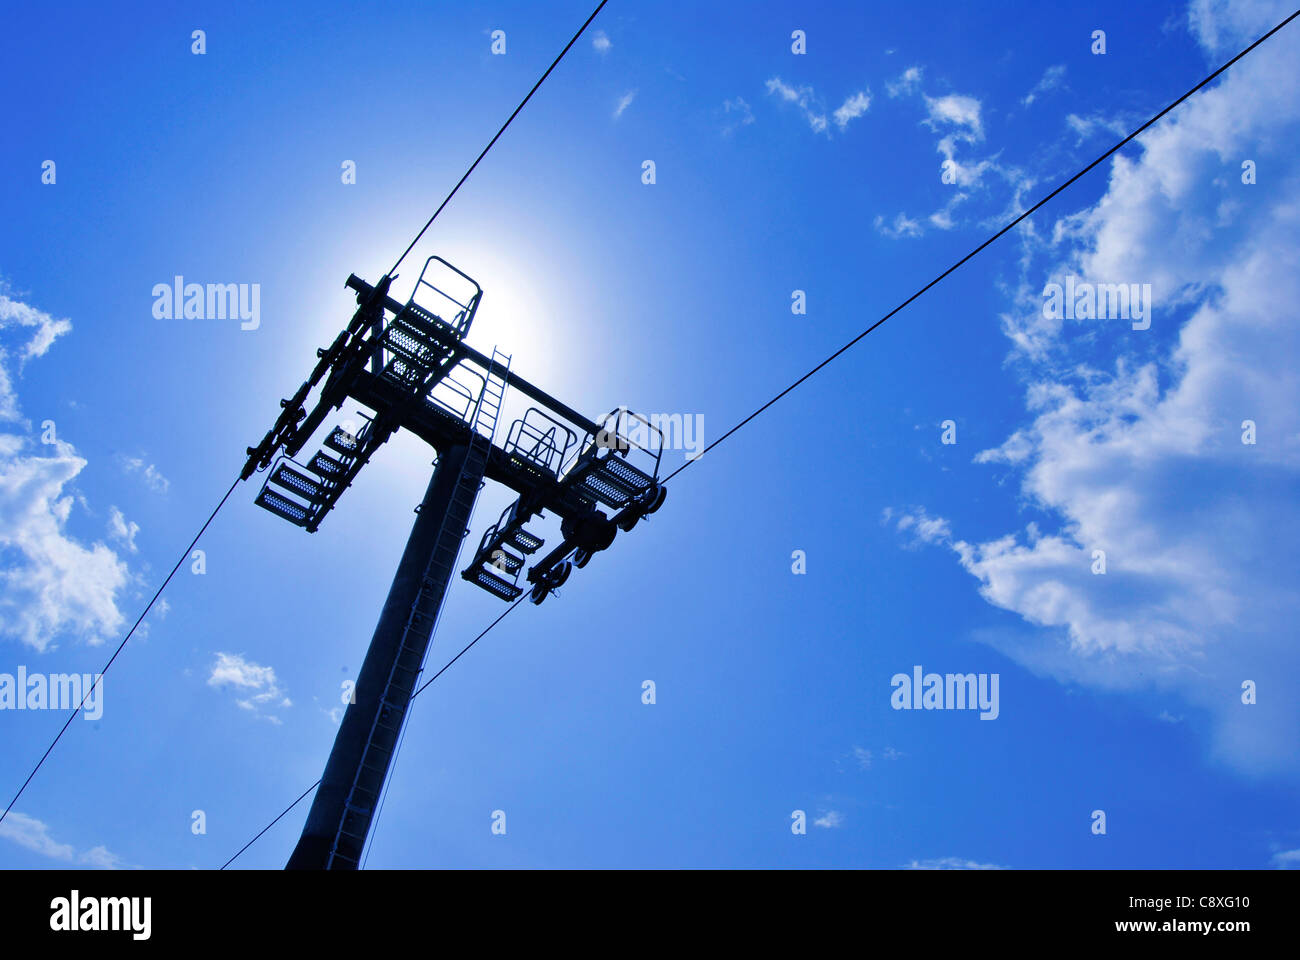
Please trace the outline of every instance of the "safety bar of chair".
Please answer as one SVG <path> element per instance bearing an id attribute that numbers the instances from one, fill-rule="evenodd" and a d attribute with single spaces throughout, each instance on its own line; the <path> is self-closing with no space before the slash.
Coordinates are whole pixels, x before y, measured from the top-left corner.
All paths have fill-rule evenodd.
<path id="1" fill-rule="evenodd" d="M 430 263 L 437 261 L 473 285 L 476 291 L 476 296 L 471 300 L 476 300 L 481 297 L 483 291 L 478 283 L 462 271 L 441 257 L 436 255 L 428 258 L 417 281 L 417 286 L 422 282 L 430 286 L 448 299 L 465 309 L 471 309 L 467 305 L 461 303 L 435 286 L 430 282 L 423 279 Z"/>

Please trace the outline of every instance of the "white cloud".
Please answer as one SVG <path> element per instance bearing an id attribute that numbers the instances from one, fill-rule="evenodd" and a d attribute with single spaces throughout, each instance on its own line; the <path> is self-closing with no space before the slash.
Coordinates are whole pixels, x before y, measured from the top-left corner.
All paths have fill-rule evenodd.
<path id="1" fill-rule="evenodd" d="M 6 561 L 0 576 L 0 634 L 45 651 L 62 633 L 75 632 L 92 645 L 119 631 L 125 618 L 117 607 L 117 597 L 128 581 L 128 569 L 113 550 L 101 542 L 87 546 L 69 536 L 66 527 L 78 498 L 67 489 L 88 463 L 64 440 L 41 446 L 43 456 L 29 452 L 38 446 L 24 433 L 0 433 L 0 550 Z M 71 330 L 71 324 L 9 298 L 7 288 L 0 286 L 0 420 L 26 425 L 21 414 L 8 361 L 12 351 L 18 358 L 18 372 L 30 360 L 44 356 L 57 337 Z"/>
<path id="2" fill-rule="evenodd" d="M 922 860 L 914 860 L 906 865 L 906 869 L 921 870 L 1001 870 L 1006 868 L 995 864 L 980 863 L 975 861 L 954 857 L 946 857 Z"/>
<path id="3" fill-rule="evenodd" d="M 1193 0 L 1188 7 L 1188 27 L 1207 53 L 1207 58 L 1217 65 L 1222 54 L 1230 52 L 1234 54 L 1241 48 L 1274 26 L 1292 11 L 1288 3 L 1275 0 L 1251 3 L 1232 2 L 1228 0 Z"/>
<path id="4" fill-rule="evenodd" d="M 129 473 L 139 472 L 147 486 L 156 493 L 166 493 L 170 486 L 168 479 L 159 472 L 155 465 L 146 463 L 142 458 L 120 457 L 120 461 L 124 472 Z"/>
<path id="5" fill-rule="evenodd" d="M 38 854 L 53 859 L 72 861 L 75 855 L 73 845 L 56 842 L 50 835 L 48 826 L 42 822 L 16 811 L 10 811 L 0 826 L 0 836 Z"/>
<path id="6" fill-rule="evenodd" d="M 55 638 L 66 631 L 78 632 L 92 645 L 119 631 L 125 618 L 115 604 L 128 579 L 127 567 L 103 542 L 87 546 L 67 536 L 66 528 L 73 506 L 73 497 L 64 494 L 64 489 L 87 465 L 68 444 L 58 443 L 53 456 L 20 456 L 13 445 L 0 443 L 0 549 L 8 549 L 9 561 L 0 576 L 4 589 L 0 598 L 0 632 L 20 640 L 39 650 L 45 650 Z"/>
<path id="7" fill-rule="evenodd" d="M 914 66 L 905 70 L 897 80 L 886 84 L 887 93 L 892 99 L 918 91 L 922 76 L 923 68 Z"/>
<path id="8" fill-rule="evenodd" d="M 832 116 L 834 121 L 841 131 L 845 129 L 850 121 L 865 114 L 870 107 L 871 99 L 869 91 L 860 91 L 847 98 L 841 106 L 835 110 Z"/>
<path id="9" fill-rule="evenodd" d="M 926 116 L 921 122 L 939 135 L 935 148 L 942 158 L 935 176 L 952 193 L 938 210 L 920 217 L 899 213 L 892 222 L 878 215 L 874 224 L 880 233 L 893 237 L 913 237 L 923 235 L 927 229 L 952 230 L 961 225 L 957 216 L 957 208 L 977 196 L 988 195 L 987 173 L 998 177 L 1012 188 L 1010 200 L 1005 209 L 995 216 L 976 221 L 982 228 L 1000 227 L 1024 209 L 1023 198 L 1036 181 L 1019 168 L 1001 162 L 997 153 L 978 159 L 958 158 L 959 147 L 977 144 L 985 139 L 981 101 L 971 96 L 951 94 L 941 97 L 924 97 Z M 915 74 L 910 70 L 903 76 L 914 83 L 919 83 L 919 69 Z"/>
<path id="10" fill-rule="evenodd" d="M 722 104 L 727 115 L 736 114 L 736 121 L 723 126 L 723 134 L 729 134 L 739 127 L 754 124 L 755 118 L 751 107 L 742 97 L 738 97 L 726 101 Z"/>
<path id="11" fill-rule="evenodd" d="M 613 114 L 614 119 L 619 118 L 631 104 L 635 98 L 638 91 L 633 89 L 620 98 Z"/>
<path id="12" fill-rule="evenodd" d="M 859 768 L 864 770 L 871 769 L 874 763 L 878 760 L 892 761 L 904 757 L 903 753 L 892 747 L 887 746 L 877 753 L 865 748 L 855 745 L 848 756 L 854 760 Z"/>
<path id="13" fill-rule="evenodd" d="M 766 82 L 767 93 L 775 95 L 788 102 L 799 102 L 802 96 L 811 95 L 811 88 L 802 88 L 798 90 L 788 85 L 778 77 L 773 77 Z"/>
<path id="14" fill-rule="evenodd" d="M 1021 101 L 1022 105 L 1027 107 L 1033 104 L 1037 98 L 1043 94 L 1061 86 L 1067 69 L 1062 63 L 1048 68 L 1038 83 Z"/>
<path id="15" fill-rule="evenodd" d="M 1004 330 L 1030 373 L 1026 399 L 1030 422 L 976 460 L 1014 471 L 1026 502 L 1060 520 L 1055 532 L 1031 527 L 980 543 L 966 543 L 946 528 L 929 527 L 979 582 L 981 596 L 1038 629 L 1010 629 L 984 638 L 1036 672 L 1105 689 L 1170 691 L 1211 716 L 1213 755 L 1238 769 L 1256 773 L 1296 770 L 1295 730 L 1300 729 L 1300 652 L 1292 626 L 1300 616 L 1295 547 L 1277 533 L 1300 528 L 1300 405 L 1300 202 L 1300 165 L 1282 145 L 1300 140 L 1300 63 L 1284 45 L 1264 45 L 1142 137 L 1142 154 L 1113 160 L 1105 195 L 1095 204 L 1060 220 L 1048 245 L 1026 240 L 1055 262 L 1022 288 L 1031 294 L 1004 317 Z M 1042 322 L 1042 283 L 1069 273 L 1094 282 L 1150 282 L 1156 307 L 1150 331 L 1132 331 L 1127 321 Z M 1196 4 L 1203 38 L 1242 29 L 1215 4 Z M 1240 158 L 1264 158 L 1270 182 L 1246 187 L 1240 181 Z M 1079 342 L 1111 352 L 1110 368 L 1100 371 L 1071 356 Z M 1240 702 L 1245 679 L 1270 692 L 1251 706 Z M 1241 443 L 1243 420 L 1260 424 L 1257 444 Z M 1106 551 L 1106 574 L 1091 573 L 1096 549 Z M 1249 214 L 1231 204 L 1250 190 Z"/>
<path id="16" fill-rule="evenodd" d="M 1066 118 L 1067 125 L 1076 136 L 1076 147 L 1100 133 L 1107 133 L 1112 134 L 1114 139 L 1120 139 L 1128 135 L 1131 128 L 1137 126 L 1136 122 L 1130 125 L 1115 118 L 1098 116 L 1081 117 L 1070 112 Z"/>
<path id="17" fill-rule="evenodd" d="M 0 330 L 22 328 L 33 331 L 19 352 L 19 374 L 27 361 L 44 356 L 58 337 L 71 331 L 72 325 L 68 319 L 57 319 L 35 308 L 10 298 L 8 287 L 0 284 Z M 5 360 L 5 353 L 0 349 L 0 365 Z M 7 406 L 0 398 L 0 410 Z"/>
<path id="18" fill-rule="evenodd" d="M 959 187 L 969 188 L 978 184 L 986 171 L 996 170 L 1009 179 L 1014 179 L 990 158 L 968 163 L 961 162 L 956 156 L 958 142 L 974 144 L 984 140 L 984 132 L 980 101 L 973 97 L 954 94 L 938 98 L 924 97 L 929 117 L 923 122 L 937 132 L 944 132 L 935 148 L 944 158 L 940 169 L 949 173 L 949 183 Z M 943 229 L 950 229 L 949 209 L 938 216 L 949 223 Z"/>
<path id="19" fill-rule="evenodd" d="M 242 688 L 260 688 L 274 683 L 274 669 L 262 666 L 244 659 L 242 655 L 235 655 L 219 652 L 216 656 L 208 681 L 209 685 L 218 686 L 228 684 Z"/>
<path id="20" fill-rule="evenodd" d="M 767 92 L 785 102 L 796 104 L 815 133 L 828 132 L 829 125 L 824 109 L 815 96 L 813 89 L 808 86 L 792 87 L 778 77 L 773 77 L 766 82 Z"/>
<path id="21" fill-rule="evenodd" d="M 207 682 L 209 686 L 220 688 L 229 686 L 236 689 L 236 704 L 241 708 L 254 713 L 276 724 L 281 722 L 278 717 L 263 711 L 293 706 L 279 685 L 274 669 L 245 659 L 243 655 L 218 652 L 215 659 Z"/>
<path id="22" fill-rule="evenodd" d="M 598 30 L 594 35 L 592 41 L 593 48 L 602 55 L 608 52 L 612 47 L 612 43 L 605 32 Z"/>
<path id="23" fill-rule="evenodd" d="M 951 539 L 951 530 L 948 521 L 942 518 L 934 518 L 927 515 L 923 508 L 914 512 L 901 515 L 896 524 L 898 531 L 911 533 L 919 543 L 934 544 L 944 543 Z"/>
<path id="24" fill-rule="evenodd" d="M 953 94 L 937 98 L 924 97 L 928 113 L 927 123 L 934 129 L 949 127 L 956 128 L 953 136 L 973 143 L 984 139 L 980 101 L 973 97 Z"/>
<path id="25" fill-rule="evenodd" d="M 824 828 L 836 828 L 842 826 L 844 822 L 844 816 L 838 811 L 832 810 L 813 821 L 813 825 Z"/>
<path id="26" fill-rule="evenodd" d="M 0 825 L 0 837 L 11 841 L 39 855 L 55 860 L 105 869 L 115 869 L 122 866 L 121 858 L 101 846 L 97 846 L 79 855 L 71 844 L 59 843 L 51 837 L 48 826 L 41 821 L 16 811 L 10 811 Z"/>
<path id="27" fill-rule="evenodd" d="M 110 509 L 108 529 L 111 538 L 123 544 L 129 552 L 134 553 L 138 551 L 135 542 L 135 537 L 140 528 L 136 523 L 127 521 L 125 517 L 119 508 L 113 505 Z"/>
<path id="28" fill-rule="evenodd" d="M 1285 851 L 1275 853 L 1270 860 L 1277 869 L 1300 869 L 1300 849 Z"/>
<path id="29" fill-rule="evenodd" d="M 170 607 L 166 600 L 160 598 L 158 602 L 149 610 L 150 616 L 143 620 L 136 628 L 133 636 L 137 639 L 144 640 L 150 636 L 155 614 L 158 621 L 165 619 Z"/>
<path id="30" fill-rule="evenodd" d="M 120 857 L 112 853 L 105 847 L 101 845 L 90 849 L 80 856 L 79 862 L 92 867 L 97 867 L 101 869 L 119 869 L 123 865 Z"/>
<path id="31" fill-rule="evenodd" d="M 953 230 L 957 225 L 954 215 L 955 209 L 970 198 L 970 194 L 963 192 L 956 192 L 943 207 L 929 215 L 926 222 L 937 229 L 946 230 Z"/>
<path id="32" fill-rule="evenodd" d="M 986 159 L 970 164 L 964 164 L 956 158 L 956 138 L 950 135 L 942 138 L 937 145 L 938 152 L 943 155 L 944 160 L 940 167 L 941 174 L 946 169 L 950 176 L 950 184 L 960 187 L 971 187 L 978 184 L 984 173 L 994 166 L 993 160 Z"/>
<path id="33" fill-rule="evenodd" d="M 892 237 L 913 237 L 920 236 L 923 231 L 919 223 L 915 220 L 911 219 L 900 213 L 891 221 L 886 221 L 883 216 L 877 215 L 873 222 L 876 230 L 884 235 Z"/>

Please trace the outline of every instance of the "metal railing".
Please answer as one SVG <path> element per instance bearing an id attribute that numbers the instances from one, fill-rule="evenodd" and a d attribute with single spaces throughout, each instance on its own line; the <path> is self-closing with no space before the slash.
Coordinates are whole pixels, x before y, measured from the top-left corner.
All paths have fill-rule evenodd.
<path id="1" fill-rule="evenodd" d="M 552 475 L 557 477 L 569 452 L 577 443 L 577 434 L 558 420 L 536 407 L 530 407 L 522 418 L 515 420 L 510 429 L 503 450 L 508 455 L 513 454 L 536 465 Z M 537 424 L 539 418 L 543 423 Z"/>

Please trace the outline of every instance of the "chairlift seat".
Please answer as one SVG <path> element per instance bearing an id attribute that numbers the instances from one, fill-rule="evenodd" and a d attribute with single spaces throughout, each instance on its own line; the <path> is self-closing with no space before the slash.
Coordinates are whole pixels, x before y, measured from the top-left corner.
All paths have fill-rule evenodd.
<path id="1" fill-rule="evenodd" d="M 255 499 L 255 504 L 262 507 L 295 525 L 301 527 L 306 526 L 311 517 L 310 509 L 264 486 Z"/>
<path id="2" fill-rule="evenodd" d="M 514 601 L 524 590 L 481 566 L 467 571 L 463 574 L 464 578 L 474 583 L 503 600 Z"/>

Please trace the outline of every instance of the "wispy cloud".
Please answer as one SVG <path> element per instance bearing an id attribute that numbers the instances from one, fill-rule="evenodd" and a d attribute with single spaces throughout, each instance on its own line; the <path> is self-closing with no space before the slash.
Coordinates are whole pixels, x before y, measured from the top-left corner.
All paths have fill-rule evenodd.
<path id="1" fill-rule="evenodd" d="M 1107 132 L 1121 138 L 1129 132 L 1126 124 L 1112 117 L 1092 116 L 1084 118 L 1072 113 L 1067 115 L 1066 120 L 1067 125 L 1076 135 L 1076 147 L 1100 132 Z"/>
<path id="2" fill-rule="evenodd" d="M 768 94 L 776 97 L 783 102 L 794 104 L 798 107 L 814 132 L 819 133 L 828 132 L 829 123 L 824 111 L 810 86 L 794 87 L 786 83 L 779 77 L 772 77 L 765 83 Z"/>
<path id="3" fill-rule="evenodd" d="M 841 131 L 845 129 L 850 121 L 865 114 L 870 107 L 871 101 L 869 91 L 860 91 L 848 97 L 840 107 L 834 111 L 832 118 Z"/>
<path id="4" fill-rule="evenodd" d="M 722 133 L 729 135 L 741 126 L 745 126 L 755 123 L 755 118 L 751 107 L 741 96 L 723 102 L 724 112 L 729 116 L 735 115 L 732 121 L 724 125 Z"/>
<path id="5" fill-rule="evenodd" d="M 831 810 L 813 821 L 814 826 L 825 828 L 837 828 L 843 825 L 844 821 L 844 817 L 839 811 Z"/>
<path id="6" fill-rule="evenodd" d="M 782 102 L 797 105 L 814 133 L 830 133 L 830 121 L 834 122 L 837 128 L 842 132 L 850 122 L 866 113 L 871 103 L 870 91 L 864 89 L 849 95 L 828 119 L 825 108 L 811 86 L 792 86 L 779 77 L 773 77 L 766 82 L 766 91 Z"/>
<path id="7" fill-rule="evenodd" d="M 606 33 L 602 30 L 598 30 L 594 35 L 592 41 L 592 47 L 601 54 L 605 54 L 612 48 L 612 44 Z"/>
<path id="8" fill-rule="evenodd" d="M 923 71 L 921 67 L 914 66 L 904 71 L 902 75 L 894 81 L 886 83 L 886 89 L 889 97 L 895 98 L 916 92 L 919 88 Z"/>
<path id="9" fill-rule="evenodd" d="M 939 230 L 952 230 L 958 225 L 954 213 L 958 207 L 969 199 L 970 194 L 963 192 L 956 192 L 943 207 L 929 215 L 926 219 L 929 225 Z M 962 168 L 956 166 L 960 183 Z"/>
<path id="10" fill-rule="evenodd" d="M 871 769 L 877 760 L 892 761 L 898 759 L 906 755 L 889 745 L 877 753 L 863 747 L 855 745 L 849 755 L 856 763 L 860 769 Z"/>
<path id="11" fill-rule="evenodd" d="M 134 473 L 139 473 L 147 486 L 156 493 L 166 493 L 169 489 L 169 481 L 154 465 L 141 458 L 124 456 L 119 458 L 124 472 L 129 474 Z"/>
<path id="12" fill-rule="evenodd" d="M 16 638 L 39 650 L 45 650 L 62 635 L 72 633 L 95 645 L 118 631 L 124 620 L 116 600 L 128 581 L 128 568 L 113 550 L 101 542 L 87 545 L 69 535 L 67 527 L 74 507 L 80 501 L 68 488 L 88 463 L 64 440 L 38 447 L 26 433 L 0 433 L 0 551 L 6 554 L 5 568 L 0 571 L 0 635 Z M 0 422 L 23 422 L 14 382 L 26 362 L 45 356 L 57 338 L 71 330 L 71 324 L 11 298 L 0 283 Z"/>
<path id="13" fill-rule="evenodd" d="M 111 506 L 108 527 L 109 537 L 123 544 L 128 551 L 132 553 L 137 552 L 135 537 L 140 528 L 136 523 L 127 521 L 121 510 L 115 506 Z"/>
<path id="14" fill-rule="evenodd" d="M 949 522 L 943 518 L 930 517 L 923 508 L 913 512 L 903 513 L 896 522 L 896 530 L 912 535 L 917 542 L 934 545 L 949 542 L 951 538 L 951 530 Z"/>
<path id="15" fill-rule="evenodd" d="M 281 722 L 278 717 L 264 711 L 293 706 L 279 685 L 274 669 L 245 659 L 242 655 L 218 652 L 211 669 L 207 684 L 215 688 L 234 687 L 236 694 L 236 704 L 241 708 L 254 713 L 276 724 Z"/>
<path id="16" fill-rule="evenodd" d="M 1272 864 L 1278 869 L 1300 869 L 1300 849 L 1279 852 L 1274 854 L 1271 859 Z"/>
<path id="17" fill-rule="evenodd" d="M 877 215 L 873 222 L 875 229 L 884 235 L 892 237 L 916 237 L 922 234 L 923 230 L 919 222 L 906 216 L 905 214 L 900 213 L 888 222 L 883 216 Z"/>
<path id="18" fill-rule="evenodd" d="M 637 89 L 633 89 L 620 98 L 613 114 L 613 119 L 618 119 L 626 110 L 631 105 L 637 94 Z"/>
<path id="19" fill-rule="evenodd" d="M 913 860 L 904 868 L 915 870 L 1001 870 L 1006 868 L 999 865 L 979 862 L 957 857 L 945 857 L 922 860 Z"/>
<path id="20" fill-rule="evenodd" d="M 0 281 L 0 329 L 27 331 L 26 342 L 19 345 L 17 373 L 21 373 L 27 362 L 45 355 L 58 337 L 65 335 L 72 330 L 72 323 L 66 319 L 57 319 L 46 313 L 10 297 L 8 286 Z M 12 384 L 7 374 L 0 371 L 0 419 L 13 419 L 12 405 L 16 398 L 12 394 Z M 8 358 L 4 350 L 0 350 L 0 365 Z"/>
<path id="21" fill-rule="evenodd" d="M 948 127 L 956 129 L 955 136 L 973 142 L 982 140 L 984 135 L 981 117 L 982 105 L 978 99 L 968 96 L 952 94 L 937 98 L 924 97 L 928 113 L 927 123 L 935 129 Z"/>
<path id="22" fill-rule="evenodd" d="M 123 865 L 122 859 L 101 845 L 78 854 L 73 845 L 56 841 L 50 834 L 48 824 L 17 811 L 10 811 L 0 826 L 0 836 L 32 852 L 49 859 L 71 864 L 78 864 L 93 868 L 116 869 Z"/>
<path id="23" fill-rule="evenodd" d="M 874 221 L 877 232 L 890 237 L 919 237 L 931 229 L 952 230 L 971 220 L 970 214 L 959 220 L 958 209 L 976 197 L 987 194 L 989 174 L 999 178 L 1011 187 L 1011 195 L 1005 210 L 989 218 L 986 204 L 979 207 L 984 216 L 983 220 L 975 220 L 982 226 L 999 226 L 1022 210 L 1023 198 L 1036 182 L 1019 168 L 1002 162 L 997 154 L 976 159 L 958 157 L 959 150 L 983 142 L 985 138 L 982 102 L 975 97 L 959 94 L 950 94 L 940 97 L 923 96 L 925 114 L 922 123 L 937 134 L 936 151 L 943 157 L 935 176 L 944 184 L 954 189 L 940 208 L 926 215 L 898 214 L 892 219 L 879 214 Z M 919 83 L 920 72 L 904 74 L 912 82 Z"/>
<path id="24" fill-rule="evenodd" d="M 1022 105 L 1027 107 L 1033 104 L 1038 97 L 1045 93 L 1061 86 L 1066 72 L 1066 65 L 1060 64 L 1048 68 L 1038 83 L 1021 101 Z"/>

